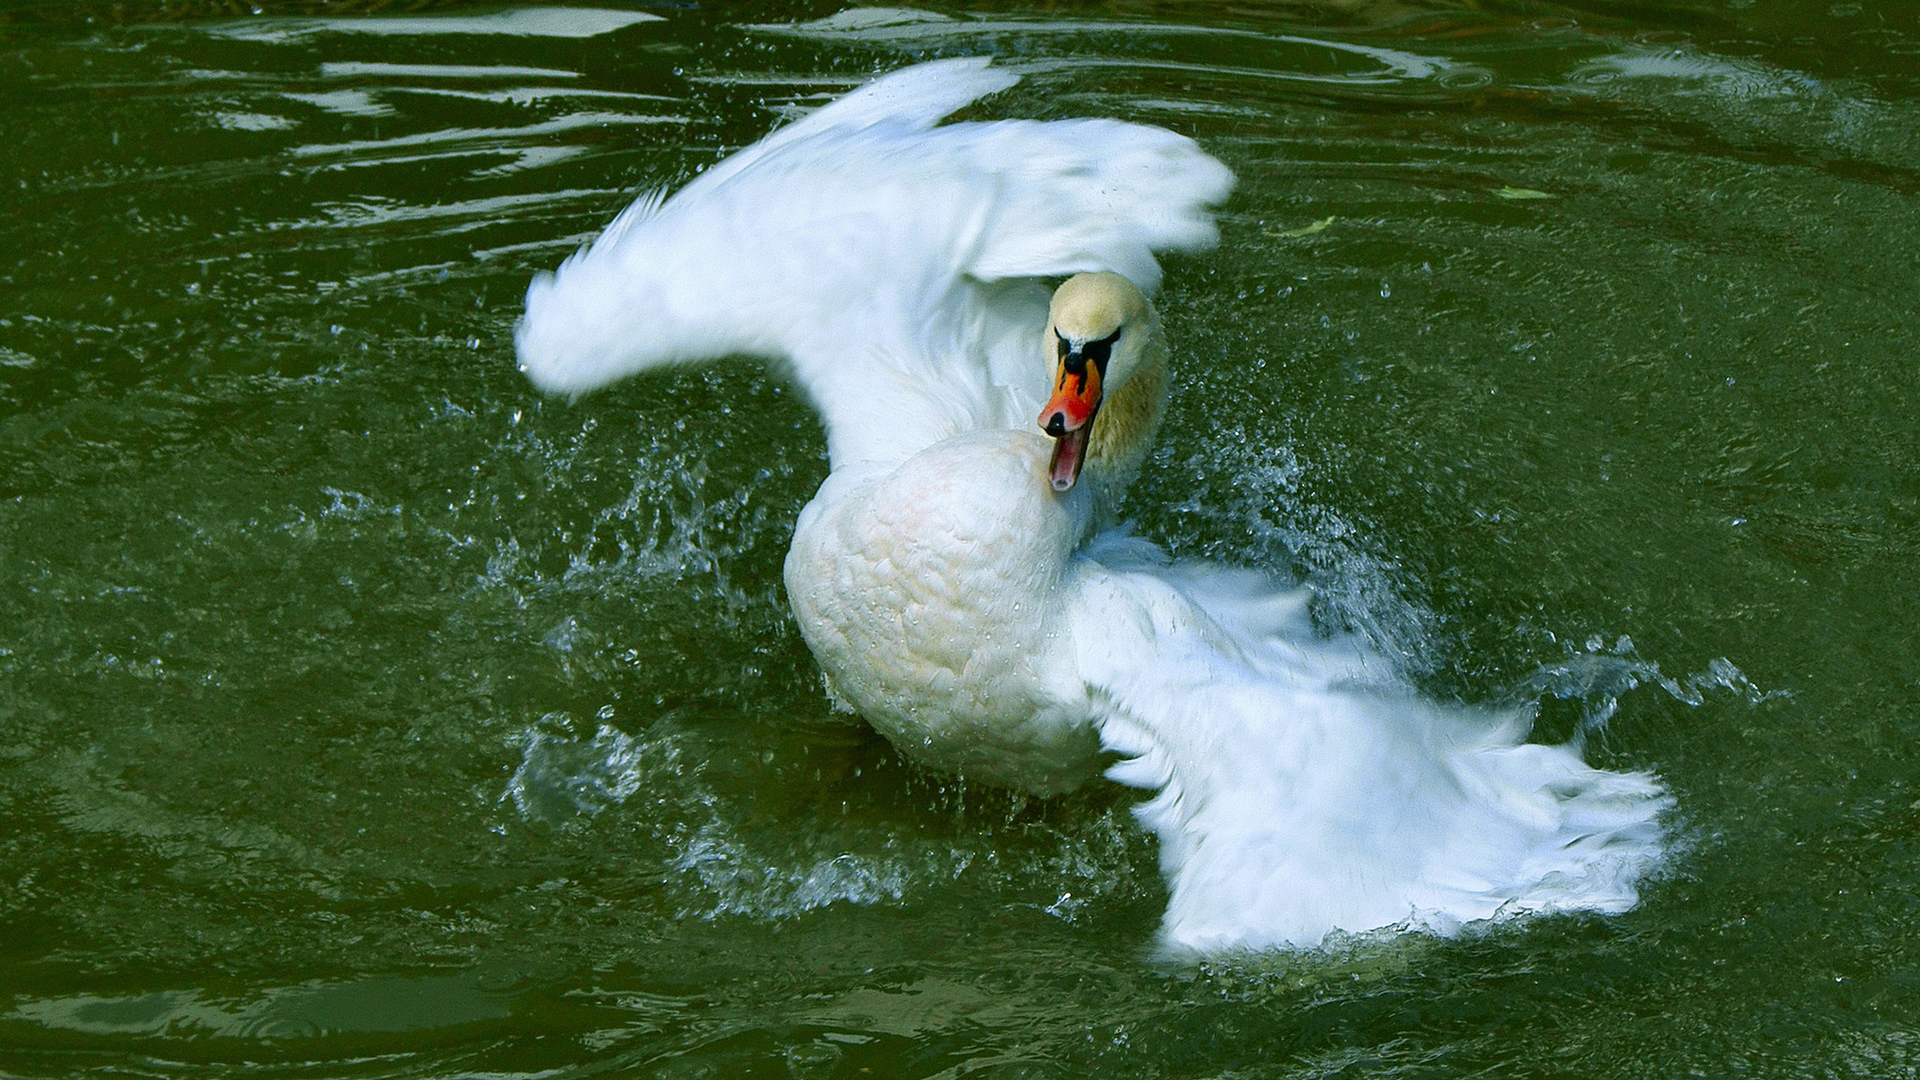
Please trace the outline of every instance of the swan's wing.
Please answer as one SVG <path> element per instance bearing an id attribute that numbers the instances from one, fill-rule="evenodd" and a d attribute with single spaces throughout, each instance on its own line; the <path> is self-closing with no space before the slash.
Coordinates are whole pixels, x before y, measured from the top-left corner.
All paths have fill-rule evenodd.
<path id="1" fill-rule="evenodd" d="M 991 68 L 989 56 L 937 60 L 911 67 L 870 82 L 811 112 L 721 162 L 702 177 L 704 184 L 717 184 L 775 150 L 795 142 L 835 132 L 853 132 L 882 123 L 910 130 L 927 130 L 969 103 L 1016 85 L 1021 77 L 1004 69 Z"/>
<path id="2" fill-rule="evenodd" d="M 1330 933 L 1409 925 L 1446 933 L 1464 922 L 1526 912 L 1568 910 L 1623 911 L 1637 903 L 1636 883 L 1661 857 L 1659 814 L 1672 803 L 1651 776 L 1593 770 L 1572 749 L 1524 743 L 1528 718 L 1443 707 L 1368 679 L 1375 664 L 1359 645 L 1318 639 L 1283 594 L 1241 572 L 1160 566 L 1110 553 L 1085 565 L 1074 634 L 1082 672 L 1099 705 L 1102 741 L 1129 758 L 1108 771 L 1114 780 L 1159 792 L 1135 812 L 1158 836 L 1171 895 L 1162 934 L 1177 949 L 1315 947 Z"/>
<path id="3" fill-rule="evenodd" d="M 1188 139 L 1161 129 L 1106 120 L 1010 121 L 932 126 L 953 109 L 1016 80 L 976 58 L 932 62 L 894 73 L 835 102 L 723 162 L 665 201 L 644 198 L 620 216 L 596 242 L 532 284 L 516 339 L 523 368 L 543 390 L 577 394 L 656 365 L 747 353 L 785 362 L 825 417 L 834 462 L 897 459 L 962 429 L 1031 423 L 1045 389 L 1040 337 L 1046 294 L 1031 278 L 1096 269 L 1116 269 L 1150 289 L 1160 278 L 1154 251 L 1202 248 L 1217 238 L 1208 207 L 1226 197 L 1232 174 Z"/>

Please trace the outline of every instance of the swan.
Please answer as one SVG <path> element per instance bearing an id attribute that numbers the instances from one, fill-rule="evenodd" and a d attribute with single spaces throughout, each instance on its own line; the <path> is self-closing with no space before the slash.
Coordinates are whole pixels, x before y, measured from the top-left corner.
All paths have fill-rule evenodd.
<path id="1" fill-rule="evenodd" d="M 641 197 L 588 246 L 531 282 L 515 338 L 520 367 L 541 391 L 574 396 L 653 367 L 744 354 L 767 358 L 802 389 L 825 423 L 831 473 L 799 516 L 783 573 L 791 607 L 835 706 L 860 714 L 907 756 L 934 768 L 1043 796 L 1068 791 L 1098 775 L 1156 792 L 1134 811 L 1157 838 L 1170 897 L 1158 938 L 1168 951 L 1313 948 L 1340 934 L 1416 929 L 1448 934 L 1471 922 L 1526 913 L 1629 910 L 1663 850 L 1661 815 L 1673 802 L 1653 775 L 1592 769 L 1573 747 L 1527 744 L 1529 716 L 1445 705 L 1421 698 L 1361 639 L 1316 633 L 1301 589 L 1278 586 L 1256 571 L 1175 561 L 1119 524 L 1119 502 L 1147 452 L 1165 406 L 1169 347 L 1149 296 L 1161 277 L 1155 252 L 1203 250 L 1218 240 L 1211 210 L 1228 196 L 1233 175 L 1189 139 L 1158 128 L 1104 119 L 939 123 L 960 107 L 1018 81 L 983 57 L 926 62 L 877 79 L 718 163 L 674 194 Z"/>

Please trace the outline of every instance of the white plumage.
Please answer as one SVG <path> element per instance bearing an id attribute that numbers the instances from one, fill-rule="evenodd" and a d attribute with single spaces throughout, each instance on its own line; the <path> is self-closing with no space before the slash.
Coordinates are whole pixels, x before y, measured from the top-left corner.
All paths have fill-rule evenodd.
<path id="1" fill-rule="evenodd" d="M 1299 594 L 1250 571 L 1169 562 L 1152 544 L 1108 530 L 1116 502 L 1148 446 L 1164 399 L 1164 342 L 1145 293 L 1159 283 L 1155 251 L 1204 249 L 1216 240 L 1210 211 L 1231 189 L 1232 175 L 1186 137 L 1109 120 L 935 124 L 960 106 L 1017 81 L 980 58 L 926 63 L 875 81 L 724 161 L 669 198 L 637 201 L 590 247 L 532 283 L 517 340 L 523 368 L 541 389 L 576 394 L 655 366 L 746 353 L 783 364 L 827 424 L 831 474 L 799 519 L 785 574 L 796 617 L 838 703 L 857 710 L 906 754 L 936 767 L 1042 794 L 1072 789 L 1097 771 L 1102 746 L 1127 756 L 1108 776 L 1158 793 L 1136 812 L 1158 836 L 1171 895 L 1162 938 L 1178 948 L 1313 946 L 1330 933 L 1406 925 L 1444 932 L 1464 922 L 1535 910 L 1623 911 L 1637 902 L 1636 882 L 1661 856 L 1660 812 L 1671 802 L 1651 776 L 1592 770 L 1569 748 L 1525 744 L 1526 719 L 1440 706 L 1418 698 L 1359 639 L 1318 636 Z M 1084 431 L 1066 394 L 1093 360 Z M 1051 303 L 1040 279 L 1072 275 Z M 1035 424 L 1045 402 L 1057 441 Z"/>

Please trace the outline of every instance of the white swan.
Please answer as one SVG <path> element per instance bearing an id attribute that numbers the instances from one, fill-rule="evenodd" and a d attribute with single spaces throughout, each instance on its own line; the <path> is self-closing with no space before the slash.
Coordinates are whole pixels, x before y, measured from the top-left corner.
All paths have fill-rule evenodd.
<path id="1" fill-rule="evenodd" d="M 1160 793 L 1136 811 L 1158 837 L 1171 896 L 1161 936 L 1168 946 L 1199 950 L 1315 946 L 1332 933 L 1409 925 L 1444 932 L 1464 922 L 1530 911 L 1625 911 L 1662 850 L 1658 815 L 1671 802 L 1651 776 L 1592 770 L 1569 748 L 1525 744 L 1527 719 L 1446 708 L 1413 696 L 1360 641 L 1316 635 L 1301 594 L 1248 571 L 1170 563 L 1156 547 L 1108 528 L 1115 505 L 1145 454 L 1165 400 L 1166 346 L 1146 295 L 1160 278 L 1154 251 L 1205 248 L 1217 238 L 1208 208 L 1226 197 L 1232 175 L 1184 136 L 1109 120 L 935 124 L 958 107 L 1017 81 L 979 58 L 930 62 L 883 77 L 730 157 L 668 199 L 642 198 L 593 244 L 532 283 L 516 340 L 523 368 L 541 389 L 574 395 L 653 366 L 745 353 L 782 363 L 825 419 L 832 472 L 800 516 L 785 575 L 793 610 L 837 703 L 858 711 L 909 757 L 971 777 L 1042 794 L 1069 790 L 1097 772 L 1102 748 L 1126 755 L 1107 775 Z M 1071 275 L 1050 299 L 1038 279 Z"/>

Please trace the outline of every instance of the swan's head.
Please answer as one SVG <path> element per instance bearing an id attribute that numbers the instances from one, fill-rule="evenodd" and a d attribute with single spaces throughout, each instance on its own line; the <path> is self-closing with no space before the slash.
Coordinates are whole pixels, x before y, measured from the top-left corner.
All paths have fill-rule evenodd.
<path id="1" fill-rule="evenodd" d="M 1072 488 L 1088 458 L 1090 443 L 1096 457 L 1102 448 L 1130 446 L 1149 436 L 1157 421 L 1164 384 L 1164 345 L 1153 309 L 1142 291 L 1126 278 L 1112 272 L 1080 273 L 1058 287 L 1051 302 L 1047 341 L 1056 367 L 1052 393 L 1039 417 L 1039 426 L 1056 440 L 1050 471 L 1051 484 L 1058 492 Z M 1099 441 L 1094 440 L 1096 415 L 1138 379 L 1136 387 L 1135 407 L 1118 410 L 1123 414 L 1102 422 Z"/>

